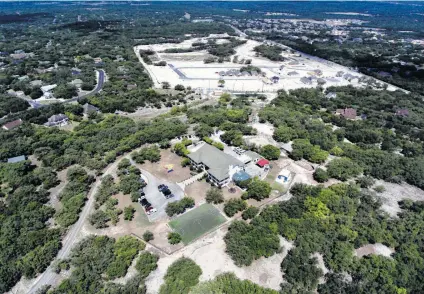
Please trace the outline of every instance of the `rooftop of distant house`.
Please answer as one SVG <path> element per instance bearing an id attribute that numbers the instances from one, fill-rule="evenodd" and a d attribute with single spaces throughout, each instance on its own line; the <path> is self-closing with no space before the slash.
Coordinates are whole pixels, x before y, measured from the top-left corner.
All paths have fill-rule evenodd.
<path id="1" fill-rule="evenodd" d="M 23 155 L 20 156 L 9 158 L 7 162 L 10 163 L 15 163 L 23 161 L 27 160 L 25 159 L 27 158 Z"/>
<path id="2" fill-rule="evenodd" d="M 6 130 L 10 130 L 15 128 L 21 125 L 22 125 L 23 121 L 21 119 L 17 119 L 19 120 L 12 121 L 3 125 L 2 128 Z"/>
<path id="3" fill-rule="evenodd" d="M 345 108 L 343 109 L 338 109 L 337 108 L 336 113 L 339 114 L 345 118 L 350 119 L 355 119 L 357 115 L 356 109 L 350 108 Z"/>
<path id="4" fill-rule="evenodd" d="M 399 109 L 396 111 L 396 115 L 399 116 L 408 116 L 409 114 L 409 110 L 407 109 Z"/>

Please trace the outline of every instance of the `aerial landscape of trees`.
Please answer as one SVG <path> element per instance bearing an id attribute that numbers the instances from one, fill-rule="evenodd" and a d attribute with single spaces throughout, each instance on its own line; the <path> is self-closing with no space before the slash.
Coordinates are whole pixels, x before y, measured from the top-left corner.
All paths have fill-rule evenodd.
<path id="1" fill-rule="evenodd" d="M 41 273 L 55 274 L 55 285 L 43 285 L 37 293 L 74 293 L 143 294 L 147 292 L 146 281 L 163 282 L 154 286 L 159 294 L 252 293 L 343 293 L 424 293 L 424 202 L 406 199 L 397 202 L 396 213 L 388 214 L 386 197 L 420 199 L 424 183 L 424 102 L 422 45 L 410 41 L 422 38 L 420 13 L 410 12 L 416 20 L 379 22 L 376 3 L 371 17 L 358 14 L 354 19 L 364 20 L 378 32 L 374 41 L 333 40 L 327 29 L 299 37 L 272 28 L 284 14 L 290 21 L 295 16 L 306 17 L 309 5 L 302 3 L 304 15 L 281 12 L 281 4 L 255 3 L 121 3 L 65 3 L 48 5 L 17 3 L 0 4 L 0 126 L 21 118 L 23 124 L 13 129 L 0 128 L 0 293 L 17 292 L 37 284 Z M 183 53 L 208 63 L 218 62 L 251 73 L 268 71 L 236 52 L 237 47 L 254 40 L 253 52 L 258 58 L 291 62 L 280 53 L 301 54 L 270 43 L 267 38 L 313 55 L 320 56 L 406 89 L 411 92 L 370 82 L 365 87 L 341 86 L 279 90 L 271 100 L 269 93 L 227 93 L 202 101 L 189 102 L 202 92 L 183 81 L 176 85 L 166 82 L 158 89 L 136 54 L 145 62 L 161 69 L 172 64 L 158 59 L 154 50 L 133 51 L 136 45 L 163 44 L 167 54 Z M 202 271 L 197 253 L 187 257 L 185 232 L 169 229 L 159 232 L 138 202 L 142 190 L 146 185 L 144 168 L 177 157 L 177 165 L 191 177 L 199 174 L 187 157 L 190 145 L 198 141 L 193 135 L 228 154 L 239 147 L 271 162 L 258 176 L 223 188 L 211 187 L 209 179 L 201 178 L 183 192 L 190 196 L 170 200 L 163 208 L 167 221 L 187 212 L 205 201 L 227 216 L 212 240 L 202 236 L 199 240 L 217 248 L 239 268 L 235 273 Z M 267 289 L 241 277 L 252 268 L 257 274 L 269 260 L 279 260 L 272 270 L 280 275 L 281 285 Z M 274 179 L 289 161 L 296 168 L 308 169 L 302 176 L 314 185 L 302 184 L 298 178 L 280 190 Z M 52 115 L 65 114 L 71 123 L 63 127 L 43 126 Z M 261 34 L 242 26 L 245 20 L 269 19 Z M 382 246 L 390 253 L 360 255 L 358 249 L 368 245 Z M 99 68 L 106 72 L 106 80 L 98 93 L 88 93 L 96 87 Z M 358 23 L 345 28 L 358 40 L 366 34 Z M 71 232 L 79 224 L 82 219 L 89 226 L 77 231 L 78 237 L 67 243 Z M 348 108 L 356 110 L 357 118 L 346 118 L 336 111 Z M 329 22 L 342 17 L 325 13 L 325 19 L 317 16 L 314 22 Z M 161 166 L 154 176 L 172 178 L 182 174 L 167 174 Z M 217 76 L 214 87 L 228 88 L 228 82 Z M 180 43 L 192 38 L 197 39 L 190 48 L 181 48 Z M 258 135 L 267 143 L 249 143 L 249 138 Z M 394 36 L 406 41 L 384 46 Z M 87 102 L 101 110 L 86 113 Z M 247 37 L 238 38 L 235 28 L 242 28 Z M 274 131 L 264 136 L 258 124 Z M 335 10 L 346 11 L 339 3 L 330 3 Z M 193 199 L 189 192 L 202 186 Z M 413 190 L 420 195 L 411 198 L 408 192 Z M 58 253 L 71 248 L 66 257 Z M 205 41 L 210 34 L 222 34 Z M 48 99 L 49 94 L 64 101 Z M 159 242 L 165 243 L 163 253 Z"/>

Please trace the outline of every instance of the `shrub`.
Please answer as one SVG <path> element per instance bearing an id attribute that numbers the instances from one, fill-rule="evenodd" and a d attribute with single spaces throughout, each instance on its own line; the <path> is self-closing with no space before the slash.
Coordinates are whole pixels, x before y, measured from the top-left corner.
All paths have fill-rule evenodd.
<path id="1" fill-rule="evenodd" d="M 184 213 L 187 208 L 189 208 L 194 207 L 195 203 L 193 198 L 187 197 L 185 197 L 178 201 L 168 203 L 166 209 L 165 209 L 168 216 L 170 216 L 170 217 L 176 214 L 179 214 Z"/>
<path id="2" fill-rule="evenodd" d="M 185 167 L 191 164 L 191 162 L 189 158 L 184 158 L 181 162 L 181 166 L 184 167 Z"/>
<path id="3" fill-rule="evenodd" d="M 363 176 L 356 179 L 356 183 L 359 184 L 361 188 L 368 188 L 374 185 L 375 181 L 372 177 L 368 176 Z"/>
<path id="4" fill-rule="evenodd" d="M 219 189 L 214 187 L 210 189 L 209 189 L 206 194 L 206 202 L 210 203 L 217 204 L 224 202 L 223 192 Z"/>
<path id="5" fill-rule="evenodd" d="M 313 176 L 314 180 L 318 181 L 316 182 L 322 183 L 326 182 L 329 178 L 327 171 L 324 170 L 320 168 L 317 168 L 314 173 Z"/>
<path id="6" fill-rule="evenodd" d="M 237 212 L 245 210 L 247 207 L 247 205 L 245 201 L 241 199 L 230 199 L 229 201 L 225 203 L 224 208 L 224 212 L 225 212 L 227 216 L 231 217 L 235 215 Z"/>
<path id="7" fill-rule="evenodd" d="M 182 239 L 181 235 L 175 232 L 170 232 L 168 235 L 168 242 L 173 245 L 176 244 L 180 243 Z"/>
<path id="8" fill-rule="evenodd" d="M 124 208 L 124 220 L 132 220 L 134 216 L 135 209 L 134 207 L 130 205 L 130 206 Z"/>
<path id="9" fill-rule="evenodd" d="M 327 167 L 327 172 L 330 177 L 338 179 L 342 181 L 345 181 L 352 177 L 356 176 L 362 172 L 362 168 L 359 165 L 348 158 L 341 158 L 339 159 L 335 159 L 330 162 Z"/>
<path id="10" fill-rule="evenodd" d="M 376 186 L 373 188 L 377 193 L 381 193 L 385 191 L 385 187 L 383 185 L 380 185 Z"/>
<path id="11" fill-rule="evenodd" d="M 143 235 L 143 240 L 147 242 L 154 240 L 154 235 L 151 231 L 147 230 Z"/>
<path id="12" fill-rule="evenodd" d="M 280 156 L 281 152 L 279 148 L 272 145 L 266 145 L 261 148 L 260 153 L 263 156 L 267 159 L 270 160 L 277 160 Z"/>
<path id="13" fill-rule="evenodd" d="M 146 278 L 149 274 L 157 268 L 157 262 L 160 258 L 156 255 L 152 254 L 148 252 L 143 252 L 139 257 L 138 259 L 135 267 L 137 271 L 138 271 L 142 278 Z"/>
<path id="14" fill-rule="evenodd" d="M 259 212 L 259 208 L 253 206 L 249 206 L 242 214 L 242 218 L 245 220 L 254 218 Z"/>
<path id="15" fill-rule="evenodd" d="M 162 294 L 185 294 L 189 293 L 191 288 L 199 283 L 199 278 L 202 273 L 201 269 L 195 262 L 190 259 L 183 257 L 176 261 L 170 265 L 164 278 L 165 282 L 161 287 L 159 293 Z"/>

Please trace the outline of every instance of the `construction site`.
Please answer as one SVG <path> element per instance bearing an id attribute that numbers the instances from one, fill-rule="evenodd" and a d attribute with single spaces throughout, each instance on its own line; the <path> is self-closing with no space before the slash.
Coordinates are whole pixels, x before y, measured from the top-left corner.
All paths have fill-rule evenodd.
<path id="1" fill-rule="evenodd" d="M 254 48 L 260 45 L 266 44 L 275 46 L 275 44 L 265 43 L 243 38 L 236 38 L 245 42 L 241 45 L 234 48 L 235 52 L 227 61 L 213 62 L 205 62 L 214 57 L 205 50 L 193 50 L 194 45 L 212 39 L 218 42 L 225 42 L 228 35 L 211 35 L 206 38 L 193 38 L 178 44 L 163 44 L 143 45 L 134 47 L 135 52 L 140 61 L 146 69 L 154 82 L 156 88 L 161 88 L 165 81 L 172 87 L 178 84 L 195 89 L 200 89 L 204 94 L 215 92 L 257 92 L 272 93 L 282 89 L 289 90 L 301 88 L 340 86 L 352 85 L 356 87 L 362 87 L 372 84 L 377 85 L 381 82 L 340 65 L 324 60 L 296 52 L 286 48 L 281 54 L 281 61 L 273 61 L 258 55 Z M 140 55 L 140 51 L 152 52 L 148 58 L 153 62 L 148 62 Z M 388 85 L 389 90 L 393 87 Z"/>

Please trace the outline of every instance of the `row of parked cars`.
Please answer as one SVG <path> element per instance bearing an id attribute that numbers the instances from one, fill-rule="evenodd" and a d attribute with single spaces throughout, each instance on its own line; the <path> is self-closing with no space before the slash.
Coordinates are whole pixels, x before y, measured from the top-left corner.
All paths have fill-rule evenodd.
<path id="1" fill-rule="evenodd" d="M 150 202 L 146 199 L 144 189 L 143 191 L 143 188 L 139 190 L 140 196 L 139 200 L 138 198 L 139 203 L 143 206 L 147 214 L 149 215 L 153 213 L 157 212 L 157 209 L 152 206 Z M 169 187 L 163 184 L 162 184 L 158 186 L 158 190 L 163 194 L 166 199 L 169 199 L 174 197 L 174 195 L 169 188 Z"/>

